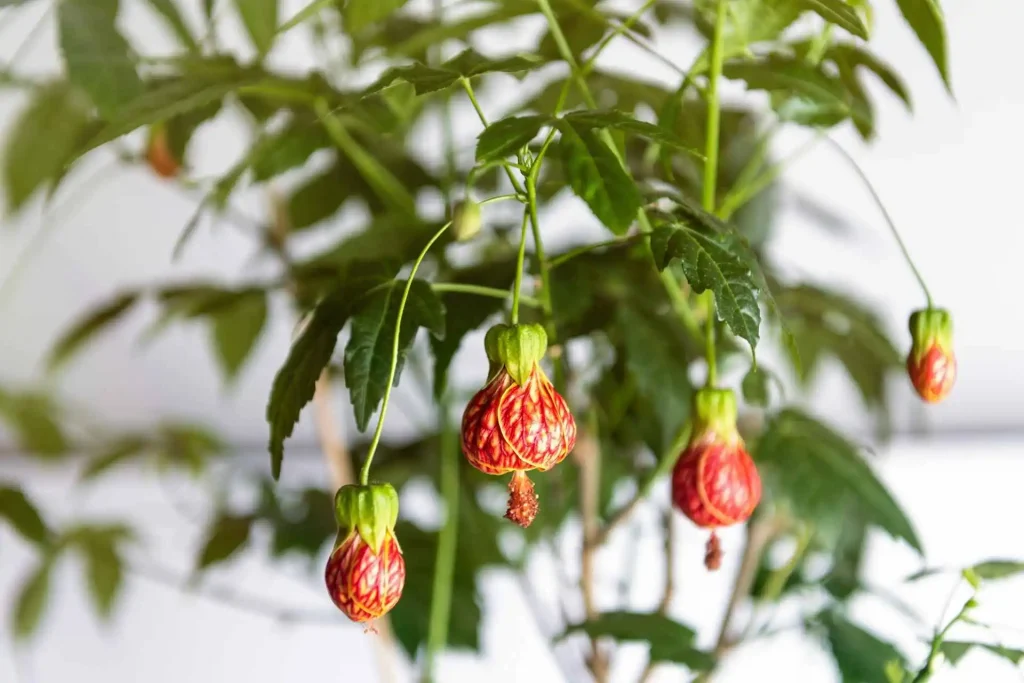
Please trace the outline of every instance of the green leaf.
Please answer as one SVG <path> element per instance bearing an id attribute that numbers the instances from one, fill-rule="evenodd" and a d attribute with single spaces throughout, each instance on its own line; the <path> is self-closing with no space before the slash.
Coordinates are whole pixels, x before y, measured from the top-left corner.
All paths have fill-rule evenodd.
<path id="1" fill-rule="evenodd" d="M 1024 650 L 1009 648 L 1003 646 L 985 643 L 976 643 L 953 641 L 945 641 L 939 646 L 941 651 L 950 665 L 955 667 L 972 648 L 982 648 L 1007 660 L 1015 665 L 1019 665 L 1024 659 Z"/>
<path id="2" fill-rule="evenodd" d="M 798 1 L 790 0 L 730 0 L 725 22 L 723 40 L 723 58 L 727 58 L 748 53 L 750 46 L 778 39 L 799 17 L 806 8 Z M 694 3 L 698 27 L 709 39 L 714 25 L 717 0 L 698 0 Z M 693 77 L 707 70 L 709 50 L 705 50 L 695 62 L 689 73 Z"/>
<path id="3" fill-rule="evenodd" d="M 403 81 L 412 85 L 418 95 L 434 92 L 450 87 L 463 78 L 470 78 L 488 73 L 502 72 L 512 74 L 531 70 L 542 63 L 538 58 L 527 55 L 519 55 L 498 59 L 490 59 L 469 48 L 439 66 L 435 67 L 416 62 L 406 66 L 390 68 L 372 85 L 364 92 L 364 96 L 378 92 L 398 81 Z"/>
<path id="4" fill-rule="evenodd" d="M 157 467 L 162 471 L 171 468 L 185 468 L 195 476 L 201 474 L 210 459 L 225 452 L 226 445 L 216 434 L 201 426 L 172 422 L 159 425 L 156 431 L 156 440 L 154 446 Z"/>
<path id="5" fill-rule="evenodd" d="M 593 129 L 610 128 L 646 138 L 667 146 L 690 152 L 696 156 L 703 157 L 700 153 L 693 149 L 669 130 L 647 122 L 636 119 L 628 113 L 616 110 L 586 110 L 571 112 L 562 119 L 578 129 L 588 128 Z"/>
<path id="6" fill-rule="evenodd" d="M 248 290 L 241 293 L 232 305 L 219 309 L 212 314 L 212 331 L 214 343 L 220 365 L 227 381 L 233 380 L 252 351 L 262 332 L 267 318 L 267 306 L 266 293 L 261 290 Z"/>
<path id="7" fill-rule="evenodd" d="M 148 0 L 148 4 L 162 17 L 168 27 L 178 39 L 182 46 L 191 52 L 196 53 L 200 51 L 199 46 L 174 0 Z"/>
<path id="8" fill-rule="evenodd" d="M 693 643 L 695 634 L 693 630 L 663 615 L 625 612 L 610 612 L 599 615 L 596 619 L 569 627 L 565 635 L 580 631 L 592 638 L 608 637 L 623 642 L 647 642 L 650 646 L 650 661 L 655 662 L 670 662 L 684 665 L 692 671 L 707 671 L 715 665 L 713 656 L 697 648 Z"/>
<path id="9" fill-rule="evenodd" d="M 56 6 L 60 46 L 66 65 L 69 80 L 88 94 L 102 116 L 109 119 L 117 114 L 122 106 L 139 96 L 144 89 L 136 70 L 128 44 L 115 27 L 119 0 L 63 0 Z"/>
<path id="10" fill-rule="evenodd" d="M 846 43 L 835 43 L 828 49 L 827 56 L 838 63 L 848 65 L 851 69 L 857 67 L 865 67 L 871 71 L 896 95 L 904 102 L 908 109 L 912 109 L 912 102 L 909 90 L 901 78 L 892 67 L 872 53 L 858 45 Z"/>
<path id="11" fill-rule="evenodd" d="M 346 183 L 346 178 L 360 184 L 365 185 L 365 181 L 355 171 L 354 167 L 346 161 L 339 161 L 321 173 L 314 175 L 293 191 L 288 200 L 288 212 L 290 219 L 290 228 L 294 231 L 314 226 L 336 214 L 352 191 L 352 182 Z"/>
<path id="12" fill-rule="evenodd" d="M 889 679 L 886 671 L 891 661 L 905 662 L 901 653 L 890 644 L 880 639 L 848 621 L 834 612 L 823 614 L 823 622 L 827 630 L 829 644 L 844 681 L 851 683 L 888 683 Z"/>
<path id="13" fill-rule="evenodd" d="M 800 4 L 813 11 L 827 21 L 839 27 L 864 40 L 868 40 L 869 36 L 867 28 L 855 9 L 842 0 L 801 0 Z"/>
<path id="14" fill-rule="evenodd" d="M 971 569 L 981 580 L 997 580 L 1011 577 L 1024 572 L 1024 562 L 1020 561 L 1004 560 L 990 560 L 972 566 Z"/>
<path id="15" fill-rule="evenodd" d="M 947 88 L 951 90 L 950 76 L 948 69 L 947 43 L 944 16 L 938 0 L 897 0 L 898 5 L 904 17 L 928 52 L 936 66 Z"/>
<path id="16" fill-rule="evenodd" d="M 679 260 L 684 274 L 694 292 L 700 293 L 710 289 L 714 294 L 718 318 L 727 324 L 735 334 L 748 341 L 752 350 L 757 347 L 761 314 L 757 299 L 758 288 L 754 281 L 750 266 L 737 252 L 734 241 L 723 235 L 711 236 L 697 231 L 684 224 L 656 228 L 651 235 L 651 246 L 657 265 L 663 270 L 675 260 Z"/>
<path id="17" fill-rule="evenodd" d="M 770 393 L 769 390 L 769 374 L 763 370 L 753 365 L 745 375 L 742 381 L 741 386 L 743 396 L 746 402 L 752 405 L 763 407 L 768 405 Z"/>
<path id="18" fill-rule="evenodd" d="M 609 147 L 605 145 L 591 129 L 576 126 L 564 119 L 559 126 L 561 137 L 559 146 L 564 174 L 575 194 L 585 201 L 599 220 L 619 236 L 625 234 L 636 217 L 642 201 L 637 188 Z"/>
<path id="19" fill-rule="evenodd" d="M 867 521 L 880 526 L 894 537 L 904 539 L 915 549 L 922 553 L 920 542 L 908 518 L 854 446 L 840 435 L 811 417 L 795 409 L 785 409 L 773 418 L 757 444 L 755 458 L 773 502 L 787 507 L 797 516 L 824 526 L 833 523 L 845 513 L 846 498 Z"/>
<path id="20" fill-rule="evenodd" d="M 480 162 L 486 162 L 500 160 L 514 153 L 534 139 L 543 126 L 550 122 L 550 118 L 542 115 L 530 115 L 502 119 L 491 124 L 480 134 L 476 149 L 476 159 Z"/>
<path id="21" fill-rule="evenodd" d="M 11 525 L 23 538 L 40 546 L 44 546 L 48 541 L 51 533 L 37 509 L 19 488 L 3 485 L 0 489 L 0 518 L 6 519 Z"/>
<path id="22" fill-rule="evenodd" d="M 238 516 L 224 515 L 216 519 L 209 530 L 198 557 L 197 562 L 197 569 L 204 569 L 229 559 L 247 543 L 253 522 L 253 518 L 249 516 Z"/>
<path id="23" fill-rule="evenodd" d="M 14 434 L 20 448 L 29 453 L 52 458 L 67 454 L 70 448 L 68 439 L 59 422 L 59 409 L 48 395 L 36 392 L 6 393 L 0 389 L 0 420 L 6 422 Z"/>
<path id="24" fill-rule="evenodd" d="M 287 359 L 275 377 L 268 404 L 266 415 L 270 428 L 269 448 L 271 456 L 273 478 L 277 479 L 280 474 L 285 439 L 291 435 L 302 409 L 313 397 L 316 382 L 324 368 L 329 364 L 340 332 L 351 315 L 361 296 L 371 287 L 380 282 L 379 277 L 353 273 L 350 268 L 341 285 L 319 303 L 303 326 L 301 332 L 293 343 Z"/>
<path id="25" fill-rule="evenodd" d="M 109 617 L 123 582 L 123 561 L 113 540 L 103 536 L 85 537 L 81 547 L 85 561 L 86 574 L 91 595 L 98 613 L 104 617 Z"/>
<path id="26" fill-rule="evenodd" d="M 387 18 L 391 14 L 405 5 L 408 0 L 348 0 L 345 5 L 344 12 L 344 27 L 347 33 L 354 34 L 361 32 L 369 25 Z"/>
<path id="27" fill-rule="evenodd" d="M 778 54 L 750 60 L 731 60 L 724 65 L 723 74 L 726 78 L 744 80 L 750 89 L 765 91 L 786 97 L 785 102 L 790 103 L 788 107 L 783 107 L 780 113 L 798 122 L 827 125 L 848 116 L 864 122 L 870 116 L 856 102 L 840 79 L 828 74 L 819 66 L 813 66 L 802 60 Z"/>
<path id="28" fill-rule="evenodd" d="M 45 557 L 36 569 L 20 586 L 13 613 L 13 631 L 16 639 L 24 639 L 34 634 L 39 626 L 49 595 L 53 563 L 51 557 Z"/>
<path id="29" fill-rule="evenodd" d="M 111 300 L 88 312 L 71 326 L 61 337 L 50 352 L 47 362 L 48 369 L 55 370 L 66 362 L 98 334 L 121 318 L 138 300 L 139 296 L 137 292 L 125 292 L 116 296 Z"/>
<path id="30" fill-rule="evenodd" d="M 130 435 L 115 440 L 108 444 L 104 444 L 90 459 L 81 476 L 82 481 L 90 480 L 127 461 L 146 450 L 150 443 L 143 437 Z"/>
<path id="31" fill-rule="evenodd" d="M 37 190 L 52 187 L 75 158 L 77 145 L 89 129 L 90 119 L 89 104 L 80 91 L 63 82 L 55 82 L 38 89 L 5 135 L 6 141 L 3 153 L 3 185 L 8 209 L 15 214 Z"/>
<path id="32" fill-rule="evenodd" d="M 270 51 L 277 33 L 278 17 L 278 0 L 235 0 L 235 4 L 253 45 L 261 57 Z"/>
<path id="33" fill-rule="evenodd" d="M 308 121 L 293 119 L 279 132 L 264 139 L 252 160 L 253 177 L 258 182 L 262 182 L 293 169 L 303 166 L 313 153 L 320 149 L 332 146 L 329 137 L 321 126 Z"/>
<path id="34" fill-rule="evenodd" d="M 396 332 L 397 315 L 406 284 L 405 280 L 394 280 L 368 295 L 353 317 L 350 339 L 345 350 L 345 383 L 350 392 L 358 430 L 365 431 L 386 390 Z M 411 286 L 402 319 L 402 324 L 399 336 L 397 366 L 394 382 L 398 384 L 404 360 L 419 328 L 426 327 L 436 338 L 445 334 L 445 312 L 443 304 L 426 281 L 416 279 Z"/>

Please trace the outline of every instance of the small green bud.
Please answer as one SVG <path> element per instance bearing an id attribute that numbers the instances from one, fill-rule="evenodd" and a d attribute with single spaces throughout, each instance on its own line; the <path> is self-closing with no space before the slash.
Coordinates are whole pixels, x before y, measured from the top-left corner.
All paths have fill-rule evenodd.
<path id="1" fill-rule="evenodd" d="M 388 532 L 392 532 L 397 521 L 399 505 L 397 492 L 389 483 L 365 485 L 347 485 L 340 488 L 335 497 L 335 516 L 339 526 L 339 539 L 344 539 L 354 528 L 374 552 L 378 552 L 385 539 Z"/>
<path id="2" fill-rule="evenodd" d="M 506 369 L 514 381 L 521 386 L 525 383 L 547 350 L 547 335 L 543 327 L 538 324 L 496 325 L 488 334 L 494 332 L 491 343 L 497 359 Z"/>
<path id="3" fill-rule="evenodd" d="M 457 241 L 462 242 L 470 241 L 480 233 L 482 221 L 480 204 L 468 197 L 466 199 L 457 203 L 453 209 L 451 229 Z"/>
<path id="4" fill-rule="evenodd" d="M 909 329 L 912 336 L 914 354 L 924 354 L 932 345 L 937 343 L 943 350 L 950 350 L 952 346 L 953 323 L 950 313 L 943 309 L 928 309 L 916 310 L 909 318 Z"/>
<path id="5" fill-rule="evenodd" d="M 726 437 L 737 434 L 736 422 L 738 413 L 736 398 L 733 392 L 729 389 L 703 388 L 698 391 L 694 398 L 694 425 L 693 434 L 696 436 L 709 431 L 721 437 Z"/>

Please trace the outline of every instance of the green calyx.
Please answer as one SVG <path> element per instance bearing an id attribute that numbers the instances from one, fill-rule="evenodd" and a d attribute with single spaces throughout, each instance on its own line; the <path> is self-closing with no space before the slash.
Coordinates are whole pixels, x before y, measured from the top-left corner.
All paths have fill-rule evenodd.
<path id="1" fill-rule="evenodd" d="M 713 433 L 719 438 L 724 437 L 728 438 L 737 434 L 736 422 L 737 418 L 737 402 L 733 391 L 728 389 L 704 388 L 698 391 L 694 398 L 694 428 L 693 433 L 695 437 L 709 433 Z"/>
<path id="2" fill-rule="evenodd" d="M 379 553 L 380 549 L 389 533 L 393 534 L 398 515 L 399 505 L 398 494 L 392 485 L 384 483 L 367 485 L 346 485 L 339 489 L 335 497 L 335 517 L 339 527 L 339 539 L 347 537 L 354 529 L 375 553 Z"/>
<path id="3" fill-rule="evenodd" d="M 512 325 L 498 324 L 491 328 L 485 336 L 485 348 L 488 357 L 493 365 L 503 366 L 518 385 L 523 385 L 545 354 L 547 347 L 547 334 L 540 324 L 516 324 Z"/>
<path id="4" fill-rule="evenodd" d="M 913 342 L 912 353 L 916 356 L 924 355 L 932 346 L 937 344 L 941 349 L 948 352 L 952 350 L 952 337 L 953 331 L 952 318 L 947 310 L 929 308 L 916 311 L 910 316 L 909 327 Z"/>
<path id="5" fill-rule="evenodd" d="M 455 205 L 452 215 L 452 233 L 457 241 L 462 242 L 470 241 L 480 233 L 482 221 L 480 204 L 468 197 Z"/>

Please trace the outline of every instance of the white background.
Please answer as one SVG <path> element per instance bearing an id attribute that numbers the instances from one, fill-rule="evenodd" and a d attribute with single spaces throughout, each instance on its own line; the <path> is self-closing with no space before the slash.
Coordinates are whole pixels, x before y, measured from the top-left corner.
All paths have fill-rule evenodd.
<path id="1" fill-rule="evenodd" d="M 879 455 L 879 469 L 916 522 L 932 564 L 959 566 L 992 556 L 1024 557 L 1017 523 L 1024 509 L 1019 497 L 1021 442 L 1012 434 L 1024 426 L 1024 325 L 1013 304 L 1022 233 L 1019 224 L 1022 93 L 1018 44 L 1024 6 L 1012 0 L 946 1 L 955 102 L 944 90 L 928 58 L 888 0 L 881 0 L 876 19 L 873 48 L 908 77 L 917 113 L 911 117 L 879 87 L 878 142 L 865 149 L 847 129 L 835 135 L 856 155 L 886 202 L 937 298 L 956 317 L 960 378 L 954 395 L 942 406 L 922 408 L 902 381 L 892 385 L 900 431 L 927 434 L 927 438 L 904 437 Z M 82 165 L 48 212 L 34 206 L 0 230 L 0 384 L 42 381 L 40 358 L 69 318 L 124 286 L 201 275 L 222 278 L 242 273 L 252 254 L 252 246 L 230 225 L 202 229 L 180 262 L 171 264 L 170 251 L 196 201 L 139 169 L 117 168 L 101 157 Z M 133 577 L 112 625 L 97 627 L 79 585 L 79 570 L 70 566 L 62 574 L 43 637 L 16 653 L 0 638 L 0 681 L 59 681 L 71 676 L 100 681 L 259 681 L 310 675 L 346 682 L 374 669 L 373 651 L 359 629 L 345 625 L 282 626 Z M 222 389 L 201 327 L 177 327 L 143 349 L 136 342 L 154 311 L 139 311 L 52 382 L 64 397 L 112 425 L 145 425 L 162 415 L 207 422 L 241 446 L 243 467 L 265 468 L 263 410 L 272 376 L 287 351 L 291 328 L 283 302 L 277 302 L 274 317 L 241 379 L 231 391 Z M 847 241 L 829 237 L 794 211 L 783 212 L 774 252 L 799 275 L 848 289 L 880 308 L 899 343 L 908 343 L 905 317 L 922 299 L 865 189 L 835 153 L 822 147 L 789 169 L 784 182 L 795 191 L 816 197 L 850 220 L 856 232 Z M 130 470 L 93 491 L 74 493 L 71 471 L 37 469 L 9 457 L 1 473 L 23 482 L 62 521 L 90 512 L 120 517 L 130 508 L 148 534 L 139 553 L 185 570 L 179 544 L 194 541 L 195 531 L 174 512 L 160 484 Z M 508 578 L 493 576 L 486 581 L 485 659 L 446 658 L 442 680 L 509 679 L 558 676 Z M 719 680 L 834 680 L 827 660 L 817 647 L 783 638 L 740 653 Z M 701 569 L 696 535 L 681 565 L 675 614 L 712 640 L 733 566 L 711 577 Z M 298 580 L 274 578 L 255 557 L 209 579 L 249 595 L 324 609 L 316 573 Z M 895 590 L 933 621 L 949 590 L 948 579 L 905 590 L 896 582 L 920 564 L 907 549 L 880 538 L 871 554 L 869 580 Z M 237 122 L 226 116 L 196 139 L 192 160 L 205 175 L 232 165 L 245 142 Z M 858 398 L 833 368 L 815 387 L 813 410 L 865 437 Z M 567 227 L 551 232 L 554 246 L 600 234 L 574 200 L 562 202 L 541 221 Z M 12 586 L 27 568 L 25 550 L 0 530 L 0 608 L 6 614 Z M 45 1 L 0 22 L 0 58 L 6 62 L 49 6 Z M 981 600 L 995 622 L 1023 628 L 1020 584 L 1006 584 Z M 137 1 L 122 2 L 122 23 L 146 50 L 170 44 Z M 971 655 L 956 673 L 935 680 L 991 681 L 1018 680 L 1008 668 L 983 655 Z M 49 22 L 18 61 L 26 74 L 55 71 L 54 33 Z M 282 68 L 304 68 L 313 59 L 302 31 L 291 33 L 271 57 Z M 604 62 L 671 83 L 673 75 L 626 50 L 611 49 Z M 862 622 L 878 627 L 921 656 L 892 615 L 864 604 Z M 287 466 L 295 478 L 324 476 L 319 461 L 295 451 Z M 669 58 L 685 66 L 695 51 L 692 39 L 671 37 L 662 43 Z M 643 575 L 636 607 L 653 607 L 662 577 Z M 10 120 L 24 102 L 15 92 L 0 92 L 0 127 Z M 602 555 L 601 572 L 617 573 L 623 549 L 613 544 Z M 457 370 L 468 385 L 479 373 L 479 358 L 465 353 Z M 462 110 L 457 121 L 467 143 L 479 128 L 470 113 Z M 310 444 L 313 436 L 307 415 L 296 432 L 295 444 Z M 437 144 L 436 130 L 428 128 L 416 144 L 425 150 Z M 619 671 L 624 681 L 640 653 L 626 653 Z M 257 195 L 241 206 L 254 216 L 265 208 Z M 1019 629 L 1002 630 L 1006 644 L 1022 643 Z M 281 2 L 286 17 L 306 3 Z M 783 149 L 803 141 L 802 133 L 785 138 Z M 237 38 L 238 28 L 230 18 L 224 31 Z M 182 483 L 178 494 L 202 501 Z M 338 226 L 324 228 L 325 241 Z M 509 43 L 529 42 L 506 34 Z"/>

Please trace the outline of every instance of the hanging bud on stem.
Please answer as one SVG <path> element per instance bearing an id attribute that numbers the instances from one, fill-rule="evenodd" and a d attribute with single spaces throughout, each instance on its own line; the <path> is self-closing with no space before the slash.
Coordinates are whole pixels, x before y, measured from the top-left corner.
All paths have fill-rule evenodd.
<path id="1" fill-rule="evenodd" d="M 325 578 L 329 594 L 337 607 L 355 622 L 366 622 L 381 617 L 392 609 L 400 598 L 405 583 L 405 564 L 401 549 L 394 532 L 398 514 L 398 495 L 390 484 L 348 485 L 340 488 L 335 498 L 335 516 L 339 526 L 336 542 L 326 567 Z"/>
<path id="2" fill-rule="evenodd" d="M 468 196 L 455 205 L 452 214 L 452 223 L 451 230 L 456 240 L 460 242 L 467 242 L 473 239 L 480 233 L 482 222 L 481 205 Z"/>
<path id="3" fill-rule="evenodd" d="M 181 166 L 172 149 L 166 124 L 158 123 L 150 126 L 149 137 L 146 152 L 146 160 L 151 169 L 162 178 L 169 179 L 176 177 L 180 170 Z"/>
<path id="4" fill-rule="evenodd" d="M 470 401 L 464 412 L 461 431 L 462 449 L 471 465 L 486 474 L 499 475 L 514 472 L 509 488 L 510 496 L 506 517 L 525 528 L 535 519 L 539 506 L 532 484 L 525 473 L 531 470 L 545 471 L 560 463 L 575 446 L 576 425 L 565 401 L 554 388 L 539 365 L 547 347 L 547 336 L 541 325 L 498 325 L 488 330 L 484 344 L 491 364 L 490 381 Z"/>
<path id="5" fill-rule="evenodd" d="M 672 477 L 672 497 L 674 505 L 699 527 L 713 530 L 708 543 L 705 564 L 709 570 L 716 570 L 721 564 L 722 551 L 715 529 L 746 521 L 750 516 L 761 499 L 762 487 L 758 472 L 736 428 L 737 408 L 734 394 L 730 390 L 705 388 L 697 392 L 694 403 L 694 427 L 689 443 L 676 463 Z"/>
<path id="6" fill-rule="evenodd" d="M 914 312 L 910 317 L 909 324 L 913 344 L 907 359 L 907 368 L 910 379 L 920 397 L 928 403 L 937 403 L 943 400 L 951 391 L 956 379 L 957 371 L 957 364 L 952 345 L 952 318 L 946 310 L 929 308 Z"/>

